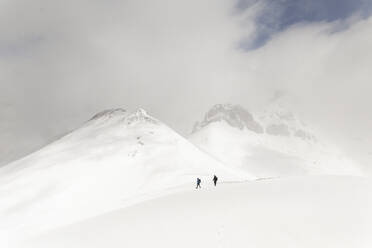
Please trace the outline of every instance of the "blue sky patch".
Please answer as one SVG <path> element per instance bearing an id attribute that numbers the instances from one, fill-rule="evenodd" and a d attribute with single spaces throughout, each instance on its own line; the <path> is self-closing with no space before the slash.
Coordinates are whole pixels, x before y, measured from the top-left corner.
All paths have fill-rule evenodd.
<path id="1" fill-rule="evenodd" d="M 250 7 L 257 2 L 262 1 L 265 7 L 255 20 L 257 30 L 253 37 L 248 40 L 243 41 L 241 45 L 243 49 L 250 50 L 258 48 L 266 44 L 274 34 L 280 32 L 297 23 L 304 23 L 318 22 L 322 21 L 331 22 L 339 20 L 343 20 L 355 14 L 359 15 L 363 18 L 370 16 L 372 9 L 372 2 L 371 0 L 239 0 L 237 4 L 237 10 L 243 10 Z"/>

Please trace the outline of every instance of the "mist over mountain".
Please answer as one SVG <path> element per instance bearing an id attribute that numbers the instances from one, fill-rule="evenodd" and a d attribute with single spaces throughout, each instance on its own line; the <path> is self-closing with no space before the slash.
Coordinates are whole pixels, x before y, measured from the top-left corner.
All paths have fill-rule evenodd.
<path id="1" fill-rule="evenodd" d="M 258 177 L 268 177 L 302 175 L 309 174 L 352 174 L 359 175 L 361 172 L 358 164 L 338 150 L 337 146 L 318 136 L 313 130 L 290 111 L 279 105 L 273 104 L 262 110 L 251 112 L 238 105 L 226 104 L 217 104 L 208 111 L 201 122 L 197 122 L 194 126 L 190 141 L 208 153 L 226 164 L 236 168 L 242 169 Z"/>

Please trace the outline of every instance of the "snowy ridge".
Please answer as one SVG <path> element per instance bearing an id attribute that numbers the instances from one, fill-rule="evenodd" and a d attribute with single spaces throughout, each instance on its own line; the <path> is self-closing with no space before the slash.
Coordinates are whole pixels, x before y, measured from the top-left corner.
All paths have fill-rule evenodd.
<path id="1" fill-rule="evenodd" d="M 101 112 L 100 112 L 93 116 L 90 120 L 108 119 L 109 119 L 115 116 L 122 116 L 127 114 L 127 111 L 121 108 L 116 108 L 118 109 L 111 109 L 105 110 Z"/>
<path id="2" fill-rule="evenodd" d="M 135 111 L 130 113 L 123 109 L 119 108 L 115 109 L 111 109 L 103 111 L 93 116 L 88 122 L 89 123 L 93 122 L 97 123 L 104 122 L 114 119 L 115 119 L 129 125 L 133 123 L 140 122 L 147 122 L 156 123 L 160 122 L 153 117 L 148 114 L 144 109 L 140 108 Z"/>

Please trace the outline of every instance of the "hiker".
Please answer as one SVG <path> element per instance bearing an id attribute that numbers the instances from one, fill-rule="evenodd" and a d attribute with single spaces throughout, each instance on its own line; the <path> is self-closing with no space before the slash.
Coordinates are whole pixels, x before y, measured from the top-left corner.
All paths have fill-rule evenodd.
<path id="1" fill-rule="evenodd" d="M 201 188 L 200 183 L 201 185 L 201 179 L 199 178 L 197 178 L 197 184 L 196 189 Z"/>
<path id="2" fill-rule="evenodd" d="M 215 174 L 213 178 L 214 186 L 216 186 L 218 179 L 218 178 Z"/>

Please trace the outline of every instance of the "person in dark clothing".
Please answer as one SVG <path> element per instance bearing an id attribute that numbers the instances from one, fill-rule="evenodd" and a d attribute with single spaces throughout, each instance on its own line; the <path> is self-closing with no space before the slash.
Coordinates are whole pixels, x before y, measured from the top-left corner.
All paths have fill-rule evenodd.
<path id="1" fill-rule="evenodd" d="M 216 186 L 218 179 L 218 178 L 215 174 L 213 178 L 214 186 Z"/>
<path id="2" fill-rule="evenodd" d="M 201 179 L 199 178 L 197 178 L 197 184 L 196 189 L 201 188 L 200 183 L 201 185 Z"/>

